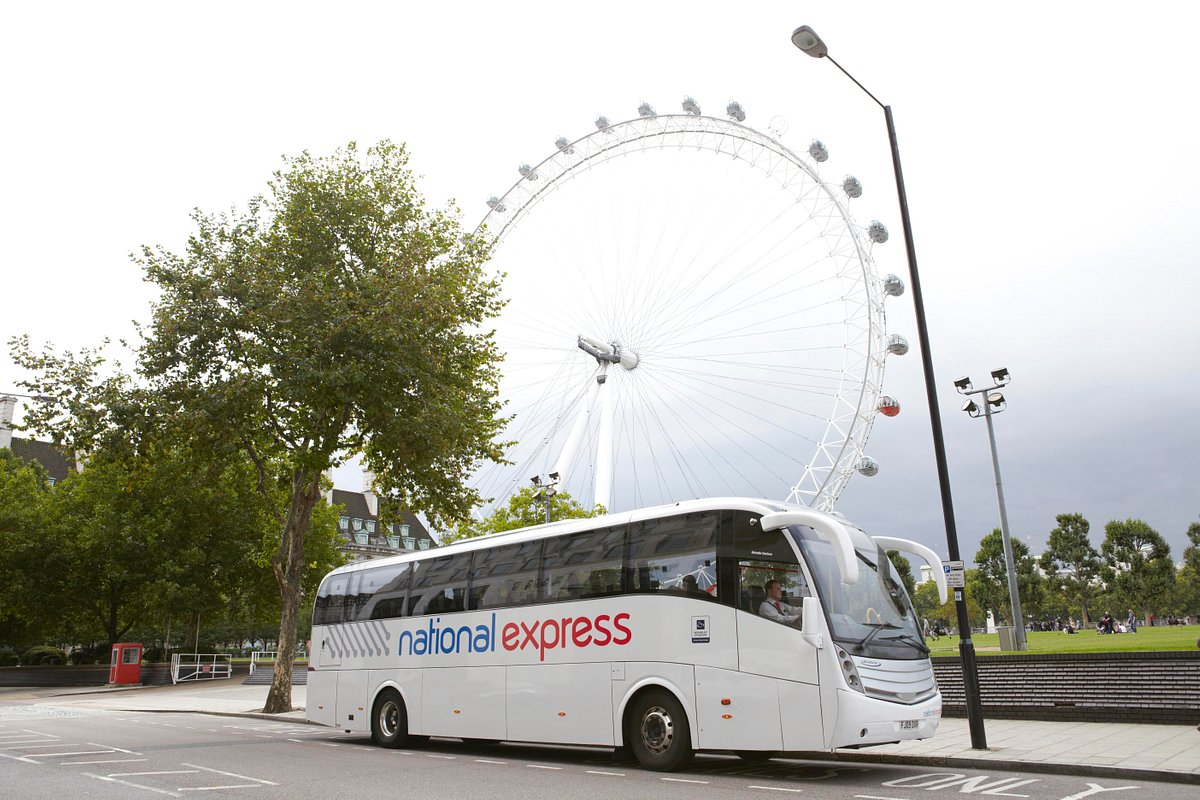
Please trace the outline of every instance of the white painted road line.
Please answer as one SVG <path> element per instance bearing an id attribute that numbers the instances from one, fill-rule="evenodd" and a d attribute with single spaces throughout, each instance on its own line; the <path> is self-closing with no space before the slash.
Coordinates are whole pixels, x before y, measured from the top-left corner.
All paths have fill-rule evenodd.
<path id="1" fill-rule="evenodd" d="M 562 770 L 563 767 L 543 765 L 529 764 L 524 765 L 529 768 L 533 768 L 549 770 Z"/>
<path id="2" fill-rule="evenodd" d="M 109 773 L 106 777 L 130 777 L 148 775 L 188 774 L 197 774 L 199 770 L 192 769 L 190 770 L 151 771 L 130 772 L 122 773 Z"/>
<path id="3" fill-rule="evenodd" d="M 435 754 L 426 754 L 428 757 L 435 758 L 451 760 L 455 760 L 457 758 L 454 756 L 443 755 Z"/>
<path id="4" fill-rule="evenodd" d="M 708 784 L 710 781 L 688 779 L 664 777 L 660 780 L 671 782 L 675 782 L 695 784 Z"/>
<path id="5" fill-rule="evenodd" d="M 603 771 L 591 770 L 585 770 L 586 773 L 591 774 L 608 776 L 623 777 L 625 776 L 625 773 L 620 773 Z"/>
<path id="6" fill-rule="evenodd" d="M 803 793 L 802 789 L 778 787 L 759 785 L 751 785 L 746 788 L 753 789 L 775 791 L 794 793 Z"/>
<path id="7" fill-rule="evenodd" d="M 503 765 L 509 763 L 507 762 L 494 760 L 482 759 L 474 759 L 477 763 L 481 763 L 497 765 Z"/>
<path id="8" fill-rule="evenodd" d="M 118 763 L 141 762 L 147 761 L 147 758 L 135 758 L 133 759 L 114 759 L 100 760 L 78 761 L 61 762 L 60 766 L 71 765 L 88 765 L 110 763 Z"/>
<path id="9" fill-rule="evenodd" d="M 86 776 L 100 780 L 146 790 L 157 793 L 175 797 L 180 797 L 184 796 L 172 791 L 143 785 L 106 776 L 89 773 L 80 773 Z"/>
<path id="10" fill-rule="evenodd" d="M 179 792 L 194 791 L 202 791 L 219 790 L 243 788 L 256 788 L 261 784 L 236 784 L 229 785 L 202 787 L 182 787 L 178 788 Z"/>
<path id="11" fill-rule="evenodd" d="M 275 786 L 280 784 L 264 779 L 260 779 L 249 776 L 223 771 L 194 764 L 186 763 L 181 764 L 187 767 L 192 767 L 197 769 L 243 780 L 253 781 L 258 784 Z"/>

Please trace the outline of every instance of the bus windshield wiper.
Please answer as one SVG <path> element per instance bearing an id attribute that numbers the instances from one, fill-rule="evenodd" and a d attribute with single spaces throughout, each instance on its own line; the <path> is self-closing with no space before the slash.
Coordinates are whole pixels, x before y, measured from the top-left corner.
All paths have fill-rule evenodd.
<path id="1" fill-rule="evenodd" d="M 899 629 L 899 626 L 886 622 L 880 622 L 878 623 L 864 623 L 872 626 L 873 628 L 863 639 L 859 641 L 855 647 L 856 651 L 861 651 L 877 633 L 886 628 L 895 629 Z"/>
<path id="2" fill-rule="evenodd" d="M 900 640 L 907 641 L 915 645 L 923 654 L 927 655 L 931 652 L 929 647 L 918 638 L 910 634 L 905 633 L 885 637 L 881 637 L 886 640 Z"/>

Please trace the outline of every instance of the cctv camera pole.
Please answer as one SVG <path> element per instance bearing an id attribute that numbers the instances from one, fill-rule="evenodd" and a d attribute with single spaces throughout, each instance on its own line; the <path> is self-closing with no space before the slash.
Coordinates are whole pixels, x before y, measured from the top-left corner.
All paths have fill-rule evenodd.
<path id="1" fill-rule="evenodd" d="M 983 413 L 987 426 L 999 509 L 1004 556 L 1005 560 L 1009 595 L 1015 635 L 1016 650 L 1020 652 L 1027 651 L 1027 641 L 1023 614 L 1018 589 L 1015 565 L 998 458 L 998 454 L 992 419 L 992 404 L 990 400 L 989 390 L 983 390 L 982 395 Z"/>
<path id="2" fill-rule="evenodd" d="M 885 105 L 834 60 L 829 58 L 832 63 L 883 109 L 887 127 L 896 182 L 925 383 L 927 395 L 949 556 L 950 561 L 961 561 L 956 529 L 946 455 L 921 287 L 918 272 L 910 218 L 898 147 L 898 141 L 891 108 Z M 955 597 L 966 708 L 973 749 L 987 749 L 979 690 L 976 657 L 963 589 L 955 588 Z M 828 58 L 827 46 L 811 28 L 805 26 L 793 32 L 792 41 L 798 48 L 814 57 Z"/>

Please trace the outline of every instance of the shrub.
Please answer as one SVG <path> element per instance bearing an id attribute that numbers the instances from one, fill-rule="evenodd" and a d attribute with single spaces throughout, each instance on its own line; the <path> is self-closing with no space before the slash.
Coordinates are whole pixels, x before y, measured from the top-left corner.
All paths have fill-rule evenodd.
<path id="1" fill-rule="evenodd" d="M 96 664 L 101 662 L 99 651 L 93 648 L 77 648 L 71 652 L 68 658 L 68 663 L 73 664 Z"/>
<path id="2" fill-rule="evenodd" d="M 0 654 L 0 667 L 15 666 L 18 664 L 18 657 L 16 653 L 4 652 Z"/>
<path id="3" fill-rule="evenodd" d="M 54 664 L 62 664 L 66 662 L 67 658 L 64 651 L 56 647 L 43 645 L 30 648 L 20 657 L 20 664 L 28 666 Z"/>

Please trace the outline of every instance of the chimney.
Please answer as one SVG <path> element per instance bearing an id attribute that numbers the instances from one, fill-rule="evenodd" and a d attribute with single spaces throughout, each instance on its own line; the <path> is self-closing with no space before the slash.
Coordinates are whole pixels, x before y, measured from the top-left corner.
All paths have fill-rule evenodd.
<path id="1" fill-rule="evenodd" d="M 367 505 L 369 513 L 373 516 L 378 516 L 378 496 L 375 494 L 374 487 L 375 474 L 364 466 L 363 473 L 363 495 Z"/>
<path id="2" fill-rule="evenodd" d="M 12 441 L 12 426 L 13 418 L 17 397 L 7 396 L 0 397 L 0 449 L 10 448 Z"/>
<path id="3" fill-rule="evenodd" d="M 333 486 L 334 477 L 332 468 L 327 470 L 323 474 L 323 479 L 330 481 L 330 487 L 324 494 L 324 498 L 327 504 L 331 506 L 333 505 L 333 494 L 334 484 Z"/>

